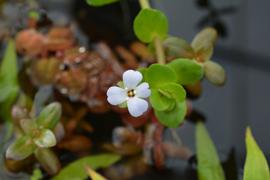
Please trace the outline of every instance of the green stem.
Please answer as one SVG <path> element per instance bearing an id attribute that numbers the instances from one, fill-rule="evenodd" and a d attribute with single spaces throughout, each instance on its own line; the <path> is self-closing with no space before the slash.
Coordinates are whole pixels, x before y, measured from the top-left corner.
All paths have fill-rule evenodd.
<path id="1" fill-rule="evenodd" d="M 165 64 L 166 62 L 165 56 L 162 43 L 161 39 L 159 37 L 155 37 L 154 41 L 156 54 L 157 60 L 158 63 L 161 64 Z"/>
<path id="2" fill-rule="evenodd" d="M 166 60 L 163 48 L 162 42 L 160 38 L 159 37 L 155 37 L 154 40 L 154 42 L 156 53 L 157 62 L 160 64 L 165 64 L 166 62 Z M 142 9 L 151 8 L 150 3 L 149 5 L 149 0 L 139 0 L 140 5 Z"/>
<path id="3" fill-rule="evenodd" d="M 141 6 L 142 9 L 149 8 L 151 8 L 149 2 L 149 0 L 139 0 L 139 2 Z"/>

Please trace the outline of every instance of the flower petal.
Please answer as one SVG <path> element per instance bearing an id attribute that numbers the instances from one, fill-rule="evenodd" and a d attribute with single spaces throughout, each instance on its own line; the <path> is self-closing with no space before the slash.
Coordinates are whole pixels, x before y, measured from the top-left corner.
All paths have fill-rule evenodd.
<path id="1" fill-rule="evenodd" d="M 121 88 L 114 86 L 112 87 L 110 87 L 107 92 L 107 97 L 108 95 L 107 99 L 110 104 L 114 105 L 118 105 L 124 102 L 127 98 L 127 94 L 125 90 Z"/>
<path id="2" fill-rule="evenodd" d="M 149 84 L 145 82 L 141 84 L 136 88 L 136 96 L 140 98 L 146 98 L 150 96 L 151 94 L 151 92 L 149 88 Z"/>
<path id="3" fill-rule="evenodd" d="M 141 82 L 142 78 L 143 78 L 141 73 L 138 71 L 130 70 L 128 70 L 124 72 L 123 75 L 123 80 L 125 87 L 127 87 L 129 89 L 133 89 Z"/>
<path id="4" fill-rule="evenodd" d="M 128 105 L 128 110 L 131 115 L 135 117 L 141 116 L 146 110 L 147 112 L 148 106 L 148 102 L 145 100 L 135 97 L 133 98 L 128 99 L 127 103 Z"/>

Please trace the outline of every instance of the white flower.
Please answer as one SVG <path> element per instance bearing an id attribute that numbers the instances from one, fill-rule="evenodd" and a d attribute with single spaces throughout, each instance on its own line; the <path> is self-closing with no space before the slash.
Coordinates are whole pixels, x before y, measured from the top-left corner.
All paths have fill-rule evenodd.
<path id="1" fill-rule="evenodd" d="M 119 105 L 125 102 L 127 102 L 127 104 L 128 110 L 131 115 L 135 117 L 141 116 L 148 108 L 148 102 L 142 98 L 146 98 L 150 96 L 151 92 L 149 88 L 149 84 L 145 82 L 139 84 L 143 78 L 141 72 L 132 70 L 128 70 L 123 73 L 123 80 L 124 88 L 122 88 L 115 86 L 109 88 L 107 92 L 107 99 L 110 104 L 115 105 Z"/>

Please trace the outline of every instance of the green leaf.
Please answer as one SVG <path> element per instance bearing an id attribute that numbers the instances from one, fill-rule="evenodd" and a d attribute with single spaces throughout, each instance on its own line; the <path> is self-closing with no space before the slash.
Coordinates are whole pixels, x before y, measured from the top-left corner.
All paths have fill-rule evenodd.
<path id="1" fill-rule="evenodd" d="M 202 49 L 206 49 L 210 46 L 213 46 L 216 40 L 218 35 L 217 32 L 214 28 L 208 27 L 198 33 L 193 40 L 191 44 L 192 48 L 193 47 L 196 52 Z"/>
<path id="2" fill-rule="evenodd" d="M 182 85 L 189 85 L 194 84 L 200 80 L 203 76 L 203 67 L 194 61 L 189 59 L 185 59 L 179 58 L 181 59 L 176 59 L 169 63 L 168 66 L 169 67 L 173 70 L 174 70 L 177 76 L 177 82 L 181 84 Z"/>
<path id="3" fill-rule="evenodd" d="M 40 128 L 44 128 L 53 129 L 59 121 L 61 116 L 62 111 L 61 104 L 56 102 L 55 102 L 46 106 L 41 112 L 37 118 L 37 124 L 38 124 Z"/>
<path id="4" fill-rule="evenodd" d="M 8 148 L 6 152 L 6 158 L 8 159 L 21 160 L 26 158 L 32 154 L 36 148 L 36 146 L 33 142 L 30 136 L 22 136 L 15 140 Z"/>
<path id="5" fill-rule="evenodd" d="M 60 162 L 59 162 L 58 158 L 52 150 L 45 148 L 38 148 L 35 152 L 35 156 L 38 161 L 41 165 L 46 171 L 48 174 L 53 175 L 57 174 L 61 168 Z"/>
<path id="6" fill-rule="evenodd" d="M 47 129 L 44 129 L 39 132 L 37 137 L 33 137 L 35 138 L 33 139 L 36 145 L 41 148 L 47 148 L 52 147 L 56 145 L 56 138 L 54 134 L 51 130 Z"/>
<path id="7" fill-rule="evenodd" d="M 215 85 L 221 86 L 224 85 L 224 84 L 226 80 L 226 74 L 224 69 L 223 68 L 223 67 L 216 63 L 211 61 L 208 61 L 204 63 L 204 66 L 205 76 L 209 81 Z"/>
<path id="8" fill-rule="evenodd" d="M 186 92 L 184 88 L 180 85 L 175 83 L 166 83 L 168 84 L 164 84 L 158 89 L 162 92 L 160 93 L 164 92 L 167 93 L 170 97 L 171 98 L 172 98 L 178 102 L 180 102 L 184 101 L 186 96 Z"/>
<path id="9" fill-rule="evenodd" d="M 11 120 L 11 107 L 15 101 L 19 92 L 19 88 L 17 76 L 18 72 L 17 63 L 17 59 L 15 47 L 14 42 L 13 40 L 9 40 L 1 65 L 0 72 L 0 113 L 2 117 L 6 120 Z"/>
<path id="10" fill-rule="evenodd" d="M 87 172 L 85 171 L 85 167 L 88 166 L 95 170 L 99 168 L 105 168 L 110 166 L 120 160 L 120 156 L 115 154 L 102 154 L 100 155 L 90 156 L 82 158 L 68 165 L 62 169 L 58 175 L 51 179 L 54 180 L 61 180 L 65 179 L 80 180 L 85 179 L 87 176 Z"/>
<path id="11" fill-rule="evenodd" d="M 196 124 L 196 149 L 198 165 L 198 175 L 200 180 L 225 180 L 225 178 L 223 170 L 217 153 L 214 145 L 203 123 L 200 122 Z"/>
<path id="12" fill-rule="evenodd" d="M 165 49 L 168 56 L 170 56 L 180 58 L 192 58 L 194 57 L 194 53 L 193 49 L 190 45 L 189 43 L 184 40 L 180 38 L 174 37 L 168 37 L 163 43 L 163 45 Z"/>
<path id="13" fill-rule="evenodd" d="M 33 173 L 30 178 L 30 180 L 41 180 L 43 176 L 42 177 L 42 173 L 40 169 L 36 168 L 37 169 L 34 169 Z"/>
<path id="14" fill-rule="evenodd" d="M 173 99 L 171 99 L 167 97 L 163 94 L 158 91 L 157 89 L 154 89 L 151 91 L 150 102 L 152 106 L 155 110 L 162 111 L 170 109 L 170 107 L 174 106 L 175 104 L 175 100 Z"/>
<path id="15" fill-rule="evenodd" d="M 187 107 L 186 106 L 186 102 L 184 101 L 182 102 L 177 102 L 175 106 L 172 110 L 168 111 L 159 111 L 155 110 L 155 114 L 158 119 L 160 123 L 166 126 L 171 128 L 175 128 L 179 126 L 184 120 L 184 118 L 186 114 Z"/>
<path id="16" fill-rule="evenodd" d="M 92 6 L 101 6 L 106 5 L 120 1 L 118 0 L 86 0 L 87 3 Z"/>
<path id="17" fill-rule="evenodd" d="M 172 82 L 176 82 L 176 75 L 174 71 L 168 67 L 164 65 L 156 64 L 152 64 L 148 69 L 146 73 L 145 81 L 149 83 L 151 89 L 155 89 L 160 87 L 161 86 L 166 83 Z"/>
<path id="18" fill-rule="evenodd" d="M 17 58 L 16 51 L 15 47 L 14 42 L 13 40 L 9 40 L 7 48 L 5 52 L 3 60 L 1 65 L 0 72 L 0 79 L 2 84 L 2 81 L 8 82 L 8 84 L 17 84 L 18 80 L 17 79 L 18 70 L 17 65 Z"/>
<path id="19" fill-rule="evenodd" d="M 22 129 L 25 134 L 29 134 L 29 135 L 33 134 L 34 131 L 37 127 L 36 122 L 32 119 L 21 119 L 20 121 L 20 125 Z"/>
<path id="20" fill-rule="evenodd" d="M 247 155 L 244 168 L 244 180 L 270 180 L 270 176 L 269 169 L 266 158 L 265 157 L 259 146 L 257 144 L 254 138 L 250 129 L 251 128 L 247 128 L 246 133 L 246 141 Z"/>
<path id="21" fill-rule="evenodd" d="M 12 120 L 11 113 L 12 106 L 16 100 L 18 96 L 19 91 L 19 87 L 16 85 L 11 85 L 0 81 L 0 99 L 1 97 L 0 106 L 0 115 L 3 119 L 7 121 L 11 121 Z"/>
<path id="22" fill-rule="evenodd" d="M 167 37 L 168 29 L 168 21 L 166 15 L 162 12 L 158 10 L 154 9 L 142 9 L 136 17 L 134 21 L 134 31 L 137 37 L 142 41 L 146 43 L 149 43 L 153 41 L 155 37 L 159 37 L 160 39 L 164 39 Z"/>

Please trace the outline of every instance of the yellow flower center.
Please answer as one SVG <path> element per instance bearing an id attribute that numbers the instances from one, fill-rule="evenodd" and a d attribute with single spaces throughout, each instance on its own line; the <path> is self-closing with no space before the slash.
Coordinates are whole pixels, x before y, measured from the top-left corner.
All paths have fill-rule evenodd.
<path id="1" fill-rule="evenodd" d="M 133 88 L 132 90 L 128 90 L 127 94 L 129 98 L 130 97 L 134 97 L 135 95 L 135 90 Z"/>

